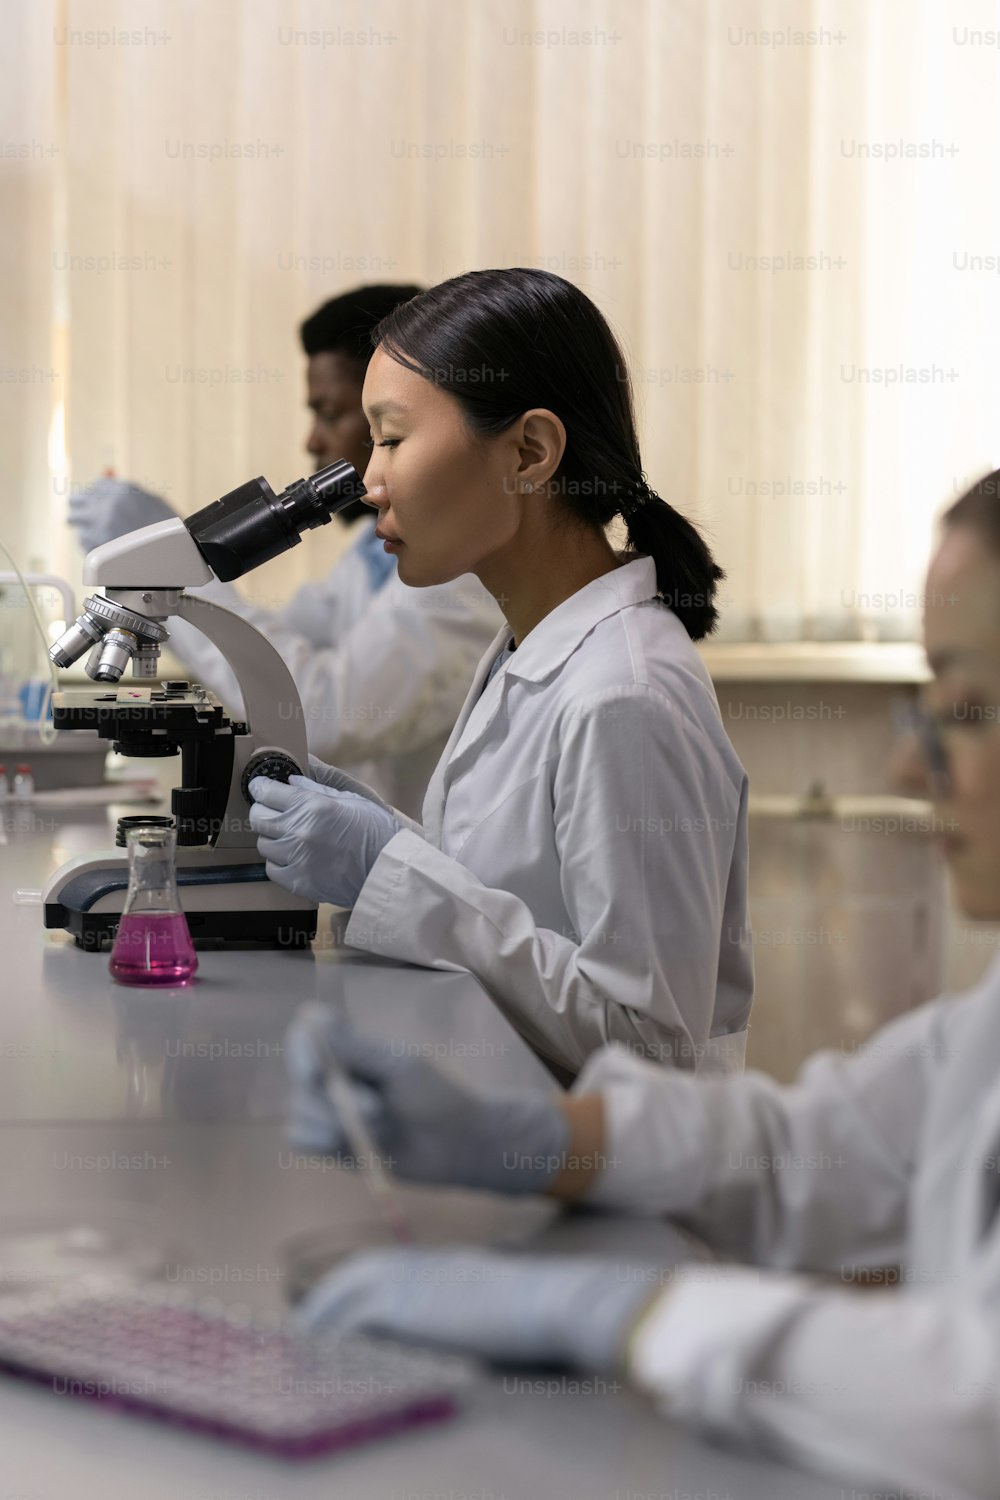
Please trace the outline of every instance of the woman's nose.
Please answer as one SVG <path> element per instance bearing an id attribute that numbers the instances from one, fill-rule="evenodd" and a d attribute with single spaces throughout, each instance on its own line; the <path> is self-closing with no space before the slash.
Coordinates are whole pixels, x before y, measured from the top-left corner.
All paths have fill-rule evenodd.
<path id="1" fill-rule="evenodd" d="M 379 471 L 378 460 L 373 456 L 369 461 L 364 477 L 364 481 L 366 490 L 365 501 L 376 508 L 387 508 L 390 502 L 386 486 L 382 480 Z"/>

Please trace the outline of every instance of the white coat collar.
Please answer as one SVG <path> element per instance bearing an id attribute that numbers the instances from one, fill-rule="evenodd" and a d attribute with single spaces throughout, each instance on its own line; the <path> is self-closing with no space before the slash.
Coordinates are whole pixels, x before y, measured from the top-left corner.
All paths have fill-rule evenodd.
<path id="1" fill-rule="evenodd" d="M 506 675 L 533 682 L 541 681 L 559 668 L 598 623 L 625 608 L 656 597 L 657 591 L 655 563 L 651 557 L 641 556 L 592 581 L 553 609 L 525 637 L 510 659 L 505 669 Z M 513 637 L 509 627 L 499 639 L 493 653 Z"/>
<path id="2" fill-rule="evenodd" d="M 459 762 L 480 743 L 495 719 L 503 701 L 505 680 L 513 676 L 525 681 L 540 682 L 557 670 L 599 621 L 656 595 L 655 565 L 651 557 L 640 557 L 589 583 L 550 612 L 528 634 L 485 693 L 482 688 L 496 654 L 513 638 L 509 625 L 501 630 L 481 661 L 467 699 L 427 789 L 423 811 L 423 827 L 433 843 L 439 840 L 447 792 Z"/>

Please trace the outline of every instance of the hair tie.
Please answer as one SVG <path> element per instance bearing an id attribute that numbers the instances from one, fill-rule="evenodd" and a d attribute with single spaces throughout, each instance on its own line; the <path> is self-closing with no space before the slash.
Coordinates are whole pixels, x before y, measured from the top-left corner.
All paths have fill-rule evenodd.
<path id="1" fill-rule="evenodd" d="M 627 486 L 619 508 L 621 514 L 627 521 L 642 507 L 651 502 L 654 496 L 646 480 L 643 476 L 637 481 Z"/>

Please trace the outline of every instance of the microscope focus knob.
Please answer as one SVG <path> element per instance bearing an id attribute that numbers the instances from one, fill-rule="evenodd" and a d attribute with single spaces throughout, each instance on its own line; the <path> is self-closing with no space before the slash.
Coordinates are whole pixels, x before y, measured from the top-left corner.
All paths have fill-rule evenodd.
<path id="1" fill-rule="evenodd" d="M 251 756 L 244 770 L 241 781 L 242 794 L 249 803 L 253 800 L 248 790 L 250 781 L 257 776 L 263 776 L 287 783 L 290 776 L 303 774 L 300 767 L 292 757 L 280 751 L 263 750 Z"/>

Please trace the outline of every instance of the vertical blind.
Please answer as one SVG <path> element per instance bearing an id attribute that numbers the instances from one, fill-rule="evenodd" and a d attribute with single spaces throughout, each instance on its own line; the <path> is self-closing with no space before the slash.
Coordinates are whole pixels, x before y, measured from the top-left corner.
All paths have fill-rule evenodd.
<path id="1" fill-rule="evenodd" d="M 991 0 L 421 0 L 9 0 L 3 16 L 8 66 L 0 103 L 0 257 L 2 537 L 27 562 L 79 577 L 79 557 L 63 523 L 67 490 L 112 467 L 191 511 L 257 472 L 283 484 L 307 468 L 298 322 L 324 298 L 365 281 L 434 281 L 476 266 L 530 264 L 569 277 L 595 298 L 622 339 L 633 376 L 649 481 L 704 526 L 728 575 L 721 634 L 732 639 L 913 638 L 919 629 L 921 579 L 935 513 L 969 481 L 999 462 L 1000 363 L 995 356 L 1000 258 L 999 7 Z M 274 602 L 328 566 L 338 541 L 323 531 L 245 582 L 256 598 Z"/>

